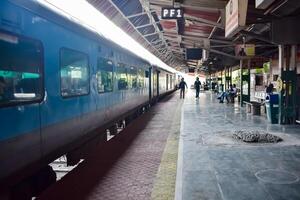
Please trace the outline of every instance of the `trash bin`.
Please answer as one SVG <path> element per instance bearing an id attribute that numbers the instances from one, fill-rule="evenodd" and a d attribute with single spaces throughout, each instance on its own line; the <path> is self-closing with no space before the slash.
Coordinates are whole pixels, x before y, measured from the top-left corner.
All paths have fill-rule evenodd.
<path id="1" fill-rule="evenodd" d="M 279 95 L 277 94 L 270 94 L 266 96 L 266 104 L 267 118 L 270 123 L 274 124 L 278 123 L 279 104 Z"/>
<path id="2" fill-rule="evenodd" d="M 252 101 L 250 102 L 251 104 L 252 109 L 251 107 L 252 113 L 254 115 L 260 115 L 261 114 L 260 110 L 261 104 L 259 102 Z"/>

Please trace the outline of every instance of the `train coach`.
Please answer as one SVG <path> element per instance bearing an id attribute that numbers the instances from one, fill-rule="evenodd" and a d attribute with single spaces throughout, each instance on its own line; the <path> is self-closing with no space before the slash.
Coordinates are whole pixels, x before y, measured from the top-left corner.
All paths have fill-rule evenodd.
<path id="1" fill-rule="evenodd" d="M 34 174 L 58 157 L 64 154 L 71 154 L 70 152 L 98 135 L 94 133 L 100 127 L 104 130 L 113 126 L 117 122 L 124 119 L 149 105 L 160 97 L 174 90 L 176 82 L 176 74 L 163 69 L 158 66 L 152 66 L 149 62 L 122 48 L 113 42 L 86 28 L 58 14 L 34 1 L 4 0 L 0 2 L 0 122 L 1 126 L 0 139 L 0 178 L 1 184 L 12 185 Z"/>

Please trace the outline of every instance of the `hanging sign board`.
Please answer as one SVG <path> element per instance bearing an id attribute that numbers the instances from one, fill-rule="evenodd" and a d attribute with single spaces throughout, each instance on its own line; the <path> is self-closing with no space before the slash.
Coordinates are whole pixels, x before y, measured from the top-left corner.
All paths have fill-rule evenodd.
<path id="1" fill-rule="evenodd" d="M 176 19 L 183 18 L 184 12 L 183 14 L 183 9 L 181 8 L 162 8 L 161 17 L 163 19 Z"/>
<path id="2" fill-rule="evenodd" d="M 246 18 L 247 12 L 248 0 L 231 0 L 227 3 L 226 8 L 226 15 L 225 32 L 225 36 L 226 38 L 230 38 L 243 28 L 246 24 Z"/>
<path id="3" fill-rule="evenodd" d="M 198 48 L 187 48 L 186 50 L 186 54 L 185 59 L 188 60 L 200 60 L 202 57 L 202 49 Z"/>
<path id="4" fill-rule="evenodd" d="M 240 56 L 255 56 L 255 44 L 238 44 L 240 45 L 236 45 L 235 48 L 235 55 Z"/>

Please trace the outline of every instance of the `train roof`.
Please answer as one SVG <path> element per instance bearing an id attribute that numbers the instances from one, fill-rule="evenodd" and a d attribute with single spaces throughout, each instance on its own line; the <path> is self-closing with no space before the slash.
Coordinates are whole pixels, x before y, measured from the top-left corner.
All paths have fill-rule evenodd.
<path id="1" fill-rule="evenodd" d="M 84 36 L 113 47 L 114 48 L 122 52 L 130 54 L 130 55 L 139 59 L 151 65 L 151 63 L 147 60 L 137 55 L 131 51 L 121 46 L 109 38 L 104 37 L 104 35 L 103 35 L 92 28 L 84 24 L 80 24 L 75 18 L 70 16 L 68 17 L 67 13 L 63 13 L 65 14 L 64 16 L 62 12 L 58 12 L 58 10 L 51 9 L 51 8 L 44 5 L 35 0 L 35 1 L 14 0 L 10 0 L 8 1 L 27 10 L 35 14 L 45 18 L 49 20 L 74 32 L 76 32 Z"/>

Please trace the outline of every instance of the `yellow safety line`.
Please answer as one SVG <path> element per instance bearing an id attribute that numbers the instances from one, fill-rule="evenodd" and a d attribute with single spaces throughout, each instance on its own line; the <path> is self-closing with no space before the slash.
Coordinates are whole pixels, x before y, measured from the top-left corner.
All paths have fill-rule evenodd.
<path id="1" fill-rule="evenodd" d="M 173 118 L 172 124 L 166 144 L 162 157 L 158 172 L 155 180 L 154 185 L 151 196 L 151 200 L 173 200 L 175 195 L 176 176 L 177 168 L 178 148 L 180 132 L 181 113 L 182 101 L 177 106 L 175 114 Z"/>

